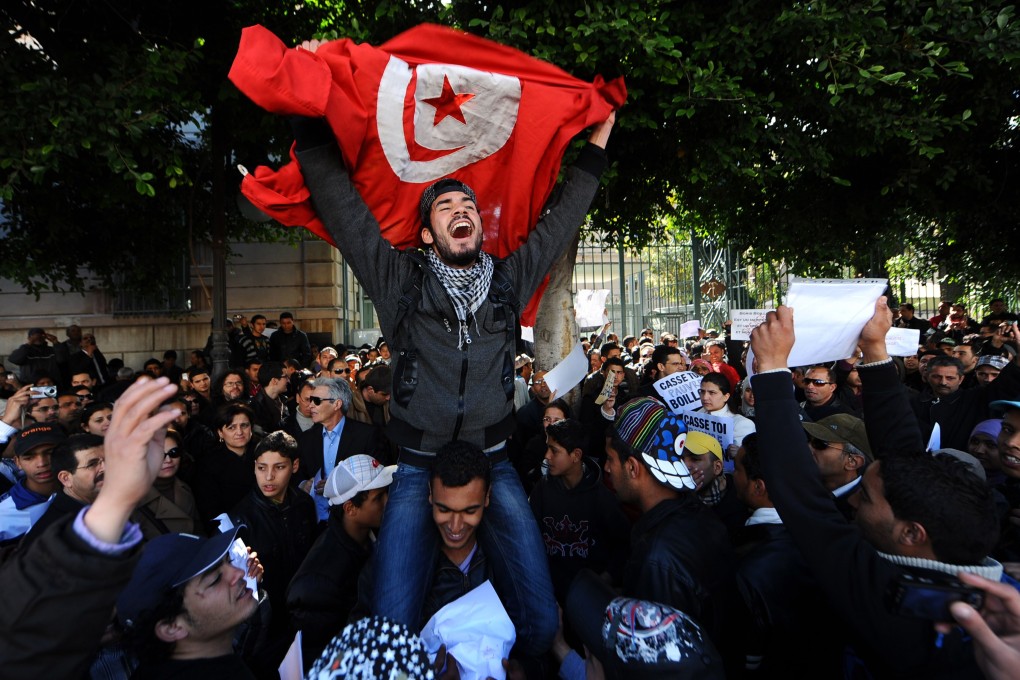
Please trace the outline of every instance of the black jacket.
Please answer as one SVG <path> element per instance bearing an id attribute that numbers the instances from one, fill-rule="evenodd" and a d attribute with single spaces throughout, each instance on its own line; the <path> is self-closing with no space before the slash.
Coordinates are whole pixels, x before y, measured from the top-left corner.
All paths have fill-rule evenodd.
<path id="1" fill-rule="evenodd" d="M 286 621 L 286 595 L 287 587 L 311 548 L 316 537 L 318 521 L 314 502 L 308 494 L 293 486 L 289 488 L 282 503 L 277 504 L 265 498 L 260 489 L 256 485 L 230 514 L 234 524 L 247 524 L 247 535 L 244 541 L 256 552 L 265 569 L 262 586 L 269 596 L 272 605 L 274 621 Z"/>
<path id="2" fill-rule="evenodd" d="M 936 397 L 928 385 L 909 402 L 919 424 L 923 442 L 927 442 L 936 421 L 940 426 L 940 447 L 967 451 L 971 431 L 977 423 L 989 418 L 988 404 L 992 401 L 1003 399 L 1011 400 L 1020 397 L 1020 368 L 1012 360 L 990 384 L 973 388 L 962 388 L 945 397 Z"/>
<path id="3" fill-rule="evenodd" d="M 839 617 L 850 627 L 849 639 L 857 658 L 874 677 L 980 678 L 970 643 L 954 631 L 936 645 L 936 634 L 930 621 L 901 617 L 888 612 L 883 598 L 887 590 L 903 573 L 925 573 L 917 569 L 900 566 L 880 555 L 855 525 L 847 522 L 822 484 L 817 466 L 806 444 L 793 445 L 804 440 L 792 392 L 791 377 L 785 373 L 767 373 L 753 377 L 759 443 L 764 477 L 772 500 L 820 589 Z M 906 394 L 891 362 L 874 366 L 858 367 L 863 386 L 864 418 L 875 459 L 921 450 L 923 446 Z"/>
<path id="4" fill-rule="evenodd" d="M 286 604 L 289 612 L 292 632 L 302 630 L 302 650 L 306 671 L 333 637 L 343 629 L 358 600 L 357 586 L 359 574 L 371 555 L 371 549 L 358 543 L 345 532 L 339 513 L 333 511 L 330 515 L 326 530 L 319 536 L 294 576 L 286 593 Z"/>
<path id="5" fill-rule="evenodd" d="M 239 456 L 231 451 L 221 442 L 197 456 L 190 485 L 194 494 L 200 517 L 204 522 L 208 522 L 217 515 L 230 511 L 249 493 L 255 484 L 254 465 L 254 450 L 255 444 L 254 439 L 249 445 L 244 455 Z"/>
<path id="6" fill-rule="evenodd" d="M 44 513 L 21 539 L 18 550 L 22 551 L 43 534 L 48 527 L 66 516 L 76 516 L 85 505 L 62 491 L 58 492 Z"/>
<path id="7" fill-rule="evenodd" d="M 379 445 L 375 427 L 346 418 L 338 445 L 336 463 L 355 455 L 362 454 L 377 457 Z M 317 423 L 297 437 L 301 464 L 295 476 L 295 480 L 302 481 L 312 478 L 324 465 L 323 438 L 323 426 Z M 325 470 L 323 475 L 327 477 L 330 471 Z"/>
<path id="8" fill-rule="evenodd" d="M 0 678 L 81 678 L 87 675 L 88 666 L 108 625 L 117 597 L 129 581 L 140 551 L 137 546 L 119 555 L 107 555 L 98 552 L 74 533 L 72 525 L 75 517 L 65 516 L 52 525 L 26 550 L 12 557 L 0 570 L 0 581 L 3 585 L 4 601 L 0 614 Z"/>
<path id="9" fill-rule="evenodd" d="M 753 658 L 760 658 L 760 666 L 748 677 L 763 678 L 842 678 L 841 664 L 844 636 L 838 621 L 826 603 L 791 536 L 782 524 L 757 524 L 744 527 L 739 538 L 741 544 L 737 549 L 742 556 L 737 567 L 737 584 L 744 606 L 743 621 L 737 624 L 738 637 L 750 668 Z"/>
<path id="10" fill-rule="evenodd" d="M 302 331 L 296 328 L 290 333 L 285 333 L 282 329 L 278 329 L 270 336 L 269 343 L 270 358 L 274 361 L 283 361 L 287 359 L 296 359 L 304 369 L 308 367 L 312 359 L 310 345 L 307 335 Z"/>
<path id="11" fill-rule="evenodd" d="M 556 598 L 562 605 L 570 584 L 581 569 L 588 568 L 598 573 L 608 571 L 617 581 L 621 576 L 623 562 L 629 552 L 630 525 L 615 496 L 602 482 L 602 472 L 592 459 L 584 461 L 584 473 L 579 485 L 568 490 L 561 479 L 553 477 L 542 477 L 535 486 L 529 499 L 531 508 L 539 527 L 547 555 Z"/>
<path id="12" fill-rule="evenodd" d="M 724 642 L 725 615 L 734 596 L 735 557 L 725 526 L 715 513 L 701 502 L 693 492 L 683 492 L 675 499 L 663 501 L 641 516 L 634 525 L 631 537 L 632 549 L 624 570 L 624 592 L 626 596 L 668 604 L 684 612 L 701 623 L 718 647 Z"/>

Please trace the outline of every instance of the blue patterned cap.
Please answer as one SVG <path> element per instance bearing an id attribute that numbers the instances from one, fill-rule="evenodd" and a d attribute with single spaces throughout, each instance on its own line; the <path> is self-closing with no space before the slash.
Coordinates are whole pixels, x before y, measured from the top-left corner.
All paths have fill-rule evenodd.
<path id="1" fill-rule="evenodd" d="M 648 397 L 641 397 L 628 402 L 619 410 L 613 427 L 619 438 L 626 442 L 658 481 L 674 488 L 694 490 L 696 485 L 689 471 L 681 459 L 688 431 L 684 422 L 665 408 L 661 401 Z"/>

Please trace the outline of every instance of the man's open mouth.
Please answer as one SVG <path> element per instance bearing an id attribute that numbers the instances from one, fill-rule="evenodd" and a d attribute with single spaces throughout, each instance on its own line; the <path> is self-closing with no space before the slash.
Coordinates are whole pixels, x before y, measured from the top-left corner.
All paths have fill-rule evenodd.
<path id="1" fill-rule="evenodd" d="M 456 239 L 466 238 L 472 235 L 473 229 L 473 224 L 468 220 L 458 220 L 451 225 L 450 232 L 452 237 Z"/>

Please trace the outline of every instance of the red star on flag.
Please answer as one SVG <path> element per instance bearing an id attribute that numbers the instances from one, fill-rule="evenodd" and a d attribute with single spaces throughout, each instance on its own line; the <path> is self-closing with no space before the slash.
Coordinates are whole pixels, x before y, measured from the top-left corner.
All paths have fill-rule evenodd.
<path id="1" fill-rule="evenodd" d="M 465 93 L 455 93 L 447 77 L 444 76 L 443 88 L 440 96 L 421 100 L 437 109 L 436 110 L 433 126 L 437 125 L 449 116 L 454 118 L 463 124 L 467 124 L 460 107 L 476 95 Z"/>

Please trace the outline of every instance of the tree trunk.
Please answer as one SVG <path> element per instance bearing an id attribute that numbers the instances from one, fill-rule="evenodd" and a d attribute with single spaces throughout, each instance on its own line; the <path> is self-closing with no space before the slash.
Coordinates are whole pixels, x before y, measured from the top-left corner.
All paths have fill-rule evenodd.
<path id="1" fill-rule="evenodd" d="M 576 324 L 573 303 L 572 277 L 579 243 L 579 232 L 564 253 L 555 263 L 549 273 L 549 281 L 538 308 L 535 327 L 535 370 L 548 371 L 569 355 L 578 340 L 578 328 Z M 556 395 L 572 404 L 579 389 L 575 388 L 569 395 Z"/>

